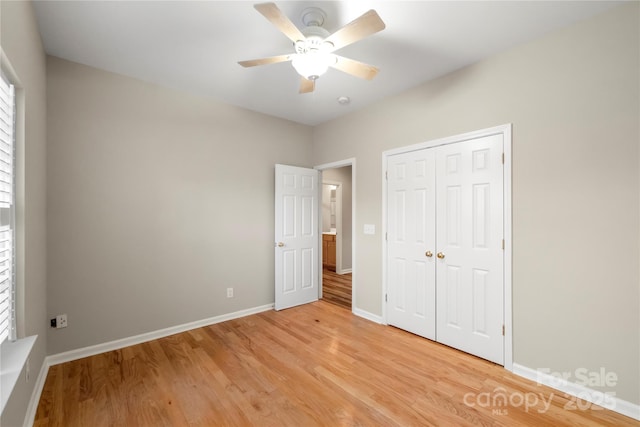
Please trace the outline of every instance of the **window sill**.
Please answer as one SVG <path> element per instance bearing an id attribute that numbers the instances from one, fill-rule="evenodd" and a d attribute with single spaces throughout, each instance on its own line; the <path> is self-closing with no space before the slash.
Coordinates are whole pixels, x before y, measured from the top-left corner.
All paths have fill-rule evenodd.
<path id="1" fill-rule="evenodd" d="M 0 345 L 0 413 L 2 413 L 16 384 L 25 365 L 38 336 L 36 335 L 20 339 L 13 342 L 6 341 Z"/>

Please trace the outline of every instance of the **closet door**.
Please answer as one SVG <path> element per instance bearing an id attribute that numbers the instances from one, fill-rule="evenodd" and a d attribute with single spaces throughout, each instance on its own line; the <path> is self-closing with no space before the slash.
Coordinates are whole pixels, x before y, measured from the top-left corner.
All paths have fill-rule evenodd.
<path id="1" fill-rule="evenodd" d="M 504 311 L 503 276 L 503 169 L 502 160 L 503 146 L 502 135 L 496 135 L 438 147 L 436 153 L 437 198 L 436 203 L 437 240 L 436 271 L 437 341 L 500 364 L 504 363 L 503 315 Z"/>
<path id="2" fill-rule="evenodd" d="M 388 222 L 387 237 L 387 322 L 392 325 L 430 339 L 435 339 L 435 168 L 435 157 L 434 150 L 420 150 L 411 152 L 390 156 L 387 165 L 387 218 Z"/>

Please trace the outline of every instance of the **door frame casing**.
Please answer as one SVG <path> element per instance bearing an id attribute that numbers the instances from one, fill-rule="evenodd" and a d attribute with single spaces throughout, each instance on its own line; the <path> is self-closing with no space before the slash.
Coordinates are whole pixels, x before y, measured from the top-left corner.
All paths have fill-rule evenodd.
<path id="1" fill-rule="evenodd" d="M 350 158 L 342 160 L 315 166 L 313 167 L 320 172 L 319 182 L 323 183 L 323 170 L 332 169 L 351 166 L 351 189 L 352 193 L 351 198 L 352 206 L 351 213 L 352 223 L 351 240 L 352 264 L 351 311 L 355 314 L 356 306 L 356 294 L 357 282 L 356 265 L 355 261 L 356 257 L 356 158 Z M 321 299 L 323 286 L 322 281 L 322 269 L 319 269 L 318 285 L 319 295 Z M 319 265 L 322 265 L 322 252 L 320 247 L 318 251 Z M 321 237 L 322 229 L 322 224 L 318 221 L 319 232 Z M 321 219 L 322 209 L 321 202 L 319 205 L 319 216 Z M 319 244 L 321 247 L 322 243 L 320 240 Z M 321 201 L 322 194 L 319 196 Z M 336 257 L 337 253 L 338 248 L 336 248 Z M 342 256 L 342 249 L 340 253 Z"/>
<path id="2" fill-rule="evenodd" d="M 388 291 L 387 274 L 387 243 L 386 239 L 387 231 L 387 185 L 386 174 L 388 158 L 394 155 L 461 142 L 494 135 L 502 135 L 504 156 L 503 173 L 503 233 L 505 242 L 504 253 L 504 269 L 503 273 L 504 293 L 504 324 L 505 328 L 504 339 L 504 368 L 513 372 L 512 296 L 512 150 L 512 124 L 507 124 L 429 141 L 384 151 L 382 155 L 382 260 L 382 315 L 383 323 L 387 324 L 387 313 L 385 297 Z"/>

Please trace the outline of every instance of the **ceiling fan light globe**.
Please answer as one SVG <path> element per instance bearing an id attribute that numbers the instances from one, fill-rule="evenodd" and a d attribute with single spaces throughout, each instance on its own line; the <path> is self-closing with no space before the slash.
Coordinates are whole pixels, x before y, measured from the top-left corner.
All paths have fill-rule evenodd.
<path id="1" fill-rule="evenodd" d="M 298 74 L 309 80 L 315 80 L 324 74 L 327 70 L 331 61 L 331 56 L 320 52 L 312 52 L 304 54 L 298 54 L 292 61 L 292 65 Z"/>

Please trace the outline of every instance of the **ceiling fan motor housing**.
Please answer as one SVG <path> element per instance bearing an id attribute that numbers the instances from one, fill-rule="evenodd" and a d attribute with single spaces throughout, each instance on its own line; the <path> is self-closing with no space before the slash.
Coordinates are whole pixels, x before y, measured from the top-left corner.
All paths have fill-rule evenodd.
<path id="1" fill-rule="evenodd" d="M 329 48 L 333 45 L 327 42 L 328 46 L 325 46 L 324 41 L 330 34 L 327 30 L 319 26 L 308 26 L 301 30 L 306 39 L 304 40 L 299 40 L 294 43 L 296 53 L 303 54 L 308 53 L 314 50 L 320 50 Z"/>

